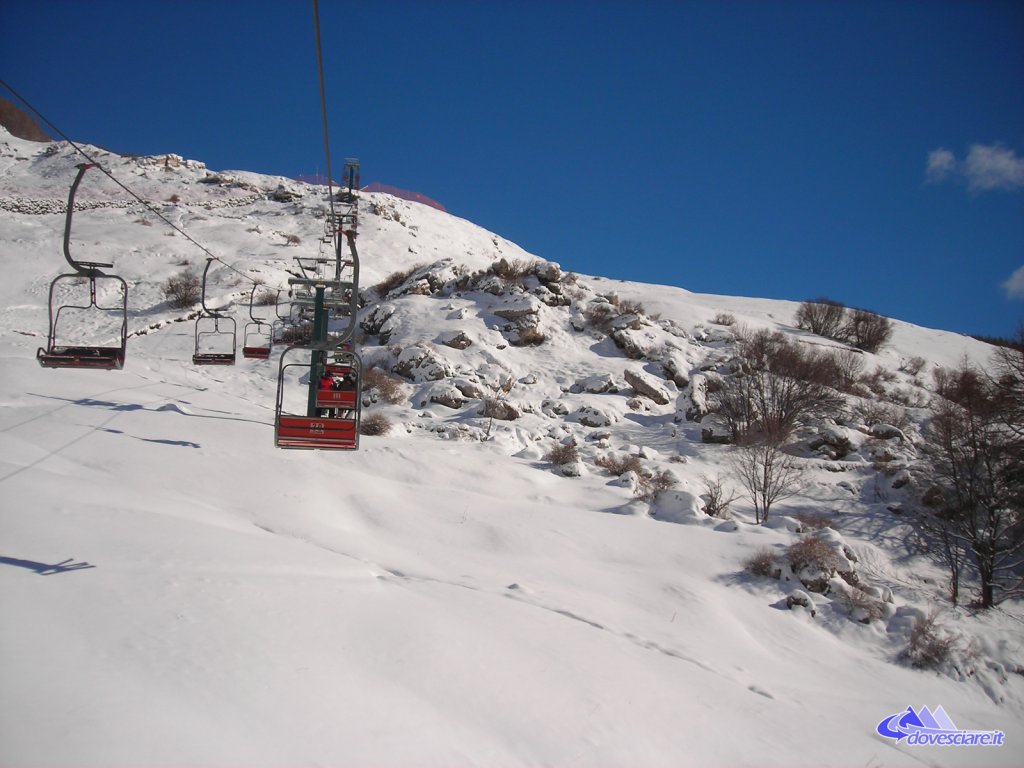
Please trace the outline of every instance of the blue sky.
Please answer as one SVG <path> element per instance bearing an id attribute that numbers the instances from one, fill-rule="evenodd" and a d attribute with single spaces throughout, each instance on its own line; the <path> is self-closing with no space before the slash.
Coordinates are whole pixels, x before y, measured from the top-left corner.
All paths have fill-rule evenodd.
<path id="1" fill-rule="evenodd" d="M 1024 3 L 938 0 L 696 2 L 583 0 L 320 2 L 332 151 L 337 175 L 345 155 L 361 159 L 364 182 L 379 181 L 427 194 L 446 208 L 572 270 L 711 293 L 795 299 L 823 296 L 931 327 L 994 335 L 1013 335 L 1024 315 Z M 324 169 L 311 2 L 300 0 L 122 0 L 0 2 L 5 38 L 0 50 L 0 75 L 70 137 L 124 153 L 180 153 L 214 169 L 241 169 L 292 176 Z"/>

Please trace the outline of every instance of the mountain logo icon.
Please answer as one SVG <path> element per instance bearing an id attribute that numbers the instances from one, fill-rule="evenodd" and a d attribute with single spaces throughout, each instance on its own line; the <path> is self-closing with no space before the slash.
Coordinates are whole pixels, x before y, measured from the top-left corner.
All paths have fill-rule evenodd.
<path id="1" fill-rule="evenodd" d="M 916 711 L 909 705 L 906 710 L 886 717 L 876 726 L 876 732 L 883 737 L 915 746 L 935 745 L 942 746 L 1003 746 L 1005 734 L 1001 731 L 971 731 L 958 729 L 941 705 L 933 711 L 926 706 L 922 706 Z"/>

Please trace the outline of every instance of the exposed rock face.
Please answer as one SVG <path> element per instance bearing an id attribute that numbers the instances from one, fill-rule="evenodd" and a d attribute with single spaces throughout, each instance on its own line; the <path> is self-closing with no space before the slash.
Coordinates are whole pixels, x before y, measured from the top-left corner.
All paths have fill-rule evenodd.
<path id="1" fill-rule="evenodd" d="M 458 332 L 444 334 L 440 340 L 442 344 L 454 349 L 463 350 L 471 346 L 473 342 L 463 330 Z"/>
<path id="2" fill-rule="evenodd" d="M 398 360 L 392 368 L 393 372 L 413 381 L 434 381 L 453 376 L 453 371 L 449 363 L 434 350 L 422 345 L 418 344 L 407 348 L 400 353 Z"/>
<path id="3" fill-rule="evenodd" d="M 707 388 L 708 380 L 705 374 L 697 373 L 691 379 L 687 390 L 683 391 L 677 399 L 675 421 L 690 421 L 699 422 L 710 412 L 707 400 Z"/>

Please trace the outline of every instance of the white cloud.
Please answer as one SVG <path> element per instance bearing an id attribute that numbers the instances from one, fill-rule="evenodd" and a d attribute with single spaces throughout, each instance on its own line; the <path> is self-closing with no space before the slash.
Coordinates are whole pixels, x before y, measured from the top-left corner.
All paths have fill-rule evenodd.
<path id="1" fill-rule="evenodd" d="M 979 191 L 1001 189 L 1012 191 L 1024 187 L 1024 158 L 1018 157 L 1013 150 L 997 144 L 992 146 L 972 145 L 964 165 L 964 169 L 970 191 Z"/>
<path id="2" fill-rule="evenodd" d="M 956 162 L 954 154 L 950 151 L 943 148 L 939 148 L 929 153 L 927 161 L 926 173 L 927 181 L 931 183 L 940 182 L 956 169 Z"/>
<path id="3" fill-rule="evenodd" d="M 1008 297 L 1012 299 L 1024 299 L 1024 266 L 1021 266 L 1013 272 L 1011 276 L 1002 284 Z"/>
<path id="4" fill-rule="evenodd" d="M 968 190 L 972 193 L 994 190 L 1013 191 L 1024 189 L 1024 157 L 1020 157 L 1011 149 L 997 143 L 990 145 L 972 144 L 964 161 L 958 161 L 954 153 L 944 148 L 935 149 L 928 154 L 926 165 L 926 183 L 940 183 L 951 177 L 966 182 Z"/>

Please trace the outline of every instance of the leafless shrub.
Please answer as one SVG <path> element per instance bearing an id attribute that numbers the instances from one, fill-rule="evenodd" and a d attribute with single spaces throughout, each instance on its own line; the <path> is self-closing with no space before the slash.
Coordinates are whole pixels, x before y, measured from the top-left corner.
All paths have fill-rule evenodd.
<path id="1" fill-rule="evenodd" d="M 833 367 L 832 374 L 834 378 L 834 388 L 844 392 L 849 392 L 854 389 L 860 378 L 865 364 L 863 355 L 853 350 L 847 349 L 833 351 L 830 355 Z"/>
<path id="2" fill-rule="evenodd" d="M 934 669 L 940 667 L 948 660 L 955 643 L 955 638 L 946 632 L 938 625 L 937 621 L 939 614 L 937 610 L 932 610 L 924 617 L 917 620 L 912 628 L 907 647 L 903 653 L 903 657 L 908 660 L 913 667 L 921 669 Z"/>
<path id="3" fill-rule="evenodd" d="M 856 417 L 862 420 L 865 425 L 870 427 L 879 424 L 885 424 L 894 426 L 902 430 L 908 429 L 913 423 L 904 408 L 894 404 L 869 400 L 862 400 L 853 408 L 853 412 Z"/>
<path id="4" fill-rule="evenodd" d="M 295 246 L 301 244 L 301 239 L 298 235 L 294 234 L 284 234 L 285 244 Z"/>
<path id="5" fill-rule="evenodd" d="M 387 434 L 392 426 L 391 422 L 385 414 L 379 412 L 375 412 L 364 416 L 360 419 L 360 434 L 370 436 L 378 436 Z"/>
<path id="6" fill-rule="evenodd" d="M 270 290 L 263 290 L 256 294 L 254 298 L 254 304 L 258 306 L 268 306 L 277 304 L 277 292 Z"/>
<path id="7" fill-rule="evenodd" d="M 847 339 L 852 345 L 867 352 L 874 353 L 879 351 L 891 338 L 893 331 L 892 323 L 889 319 L 866 310 L 854 309 L 850 313 L 845 322 L 841 331 L 843 338 Z"/>
<path id="8" fill-rule="evenodd" d="M 833 519 L 827 516 L 800 511 L 793 516 L 801 523 L 803 530 L 819 530 L 825 528 L 835 528 Z"/>
<path id="9" fill-rule="evenodd" d="M 534 326 L 530 326 L 519 330 L 518 335 L 513 338 L 510 343 L 514 346 L 520 347 L 525 346 L 538 346 L 542 344 L 546 341 L 546 337 L 544 333 L 540 331 L 538 327 Z"/>
<path id="10" fill-rule="evenodd" d="M 390 274 L 375 286 L 374 289 L 378 295 L 382 297 L 388 294 L 403 283 L 418 270 L 425 265 L 419 264 L 410 267 L 404 270 L 397 271 Z"/>
<path id="11" fill-rule="evenodd" d="M 372 367 L 363 373 L 362 389 L 364 393 L 375 391 L 379 399 L 389 403 L 395 404 L 405 400 L 401 379 L 390 374 L 380 368 Z"/>
<path id="12" fill-rule="evenodd" d="M 919 356 L 915 356 L 901 362 L 900 370 L 913 377 L 917 377 L 923 370 L 927 363 L 925 358 Z"/>
<path id="13" fill-rule="evenodd" d="M 584 312 L 584 317 L 588 324 L 594 329 L 600 332 L 605 333 L 610 330 L 612 321 L 618 316 L 615 307 L 611 303 L 603 302 L 589 302 Z"/>
<path id="14" fill-rule="evenodd" d="M 883 602 L 869 595 L 861 589 L 854 587 L 841 593 L 840 600 L 851 619 L 865 624 L 875 621 L 881 621 L 885 616 L 885 610 Z"/>
<path id="15" fill-rule="evenodd" d="M 201 299 L 201 282 L 199 276 L 189 268 L 169 277 L 163 286 L 164 297 L 172 308 L 181 309 L 191 307 Z"/>
<path id="16" fill-rule="evenodd" d="M 168 202 L 173 203 L 171 204 L 176 204 L 180 203 L 181 199 L 180 195 L 176 193 L 168 197 Z"/>
<path id="17" fill-rule="evenodd" d="M 492 263 L 487 271 L 488 274 L 496 276 L 506 281 L 511 282 L 519 281 L 533 269 L 533 263 L 525 259 L 517 259 L 509 260 L 503 257 L 497 261 Z"/>
<path id="18" fill-rule="evenodd" d="M 812 535 L 803 537 L 787 548 L 787 555 L 794 573 L 798 573 L 805 568 L 832 573 L 840 566 L 841 562 L 838 555 L 827 542 Z"/>
<path id="19" fill-rule="evenodd" d="M 779 570 L 775 564 L 775 557 L 772 549 L 768 547 L 762 547 L 744 561 L 743 565 L 744 569 L 754 575 L 769 578 L 776 578 Z"/>
<path id="20" fill-rule="evenodd" d="M 633 494 L 638 498 L 652 503 L 662 491 L 672 489 L 678 482 L 675 476 L 668 469 L 658 472 L 643 472 L 638 475 L 638 484 Z"/>
<path id="21" fill-rule="evenodd" d="M 632 471 L 639 475 L 643 472 L 643 465 L 639 457 L 634 455 L 625 455 L 617 456 L 609 454 L 596 457 L 594 461 L 595 465 L 603 469 L 613 475 L 620 476 L 628 471 Z"/>
<path id="22" fill-rule="evenodd" d="M 580 459 L 577 445 L 574 439 L 566 443 L 559 444 L 552 448 L 545 457 L 545 460 L 556 466 L 576 463 Z"/>
<path id="23" fill-rule="evenodd" d="M 730 504 L 737 498 L 736 494 L 731 492 L 725 488 L 723 480 L 720 476 L 712 477 L 705 475 L 701 476 L 705 491 L 702 497 L 705 501 L 704 512 L 712 517 L 727 519 L 730 515 Z"/>
<path id="24" fill-rule="evenodd" d="M 839 338 L 846 310 L 845 306 L 840 303 L 827 298 L 819 298 L 814 300 L 803 302 L 797 310 L 794 320 L 794 324 L 801 329 L 808 330 L 817 335 L 832 338 Z"/>
<path id="25" fill-rule="evenodd" d="M 629 314 L 644 315 L 645 313 L 645 309 L 641 302 L 625 299 L 620 299 L 615 302 L 620 316 Z"/>
<path id="26" fill-rule="evenodd" d="M 724 326 L 734 326 L 737 320 L 733 314 L 724 312 L 719 312 L 712 318 L 711 323 Z"/>

